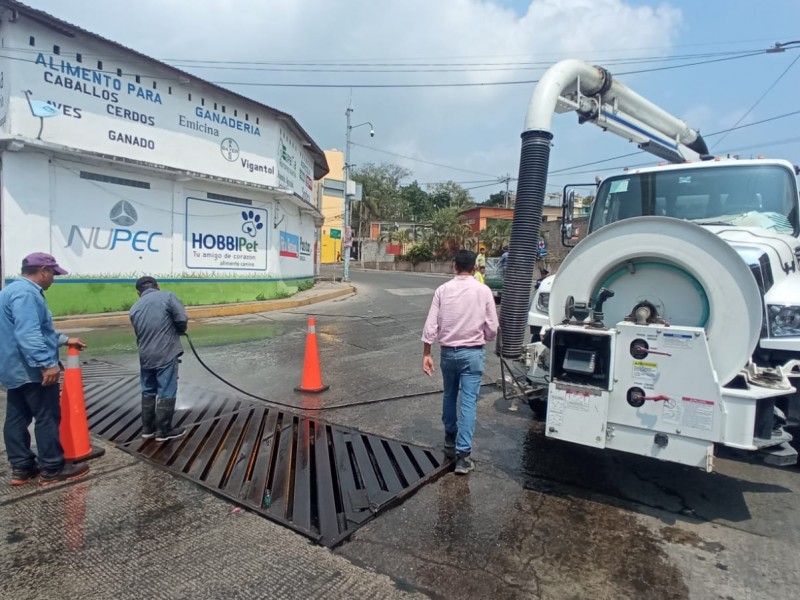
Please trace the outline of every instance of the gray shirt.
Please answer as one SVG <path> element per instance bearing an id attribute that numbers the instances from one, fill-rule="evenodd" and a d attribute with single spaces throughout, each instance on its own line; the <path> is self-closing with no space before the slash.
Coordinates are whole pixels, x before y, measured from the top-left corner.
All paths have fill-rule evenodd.
<path id="1" fill-rule="evenodd" d="M 186 331 L 188 320 L 184 307 L 178 298 L 171 292 L 152 289 L 143 291 L 140 298 L 130 310 L 130 317 L 137 339 L 141 367 L 145 369 L 154 369 L 167 365 L 183 354 L 183 348 L 178 335 Z"/>

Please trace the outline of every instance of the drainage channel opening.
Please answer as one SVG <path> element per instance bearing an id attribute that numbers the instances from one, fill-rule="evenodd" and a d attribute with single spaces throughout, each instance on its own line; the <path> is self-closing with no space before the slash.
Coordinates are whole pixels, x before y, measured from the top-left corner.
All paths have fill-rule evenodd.
<path id="1" fill-rule="evenodd" d="M 422 485 L 444 471 L 449 462 L 438 452 L 315 419 L 302 414 L 279 410 L 264 403 L 221 396 L 186 385 L 181 390 L 192 398 L 192 405 L 176 412 L 176 426 L 187 427 L 187 436 L 163 444 L 141 439 L 140 397 L 135 376 L 121 370 L 117 379 L 108 375 L 114 370 L 107 367 L 92 380 L 91 368 L 84 371 L 90 430 L 126 451 L 160 465 L 175 474 L 209 489 L 270 519 L 329 547 L 339 544 L 386 507 L 407 497 Z"/>

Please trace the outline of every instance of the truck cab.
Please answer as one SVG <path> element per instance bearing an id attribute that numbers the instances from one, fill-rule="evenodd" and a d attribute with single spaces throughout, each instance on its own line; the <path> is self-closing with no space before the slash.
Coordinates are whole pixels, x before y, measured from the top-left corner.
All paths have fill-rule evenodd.
<path id="1" fill-rule="evenodd" d="M 588 230 L 589 235 L 614 222 L 641 216 L 664 216 L 689 221 L 714 233 L 731 245 L 750 269 L 762 294 L 763 325 L 760 341 L 753 358 L 757 364 L 770 367 L 785 366 L 789 372 L 799 376 L 795 362 L 800 356 L 800 266 L 797 256 L 800 252 L 800 226 L 795 168 L 785 160 L 759 160 L 715 159 L 709 161 L 668 165 L 631 170 L 607 178 L 599 184 L 591 212 Z M 679 281 L 679 275 L 665 271 L 664 277 L 676 277 L 676 284 L 685 288 L 681 310 L 692 325 L 702 326 L 708 302 L 701 287 L 690 281 Z M 557 280 L 557 274 L 543 282 L 532 301 L 528 322 L 534 336 L 551 324 L 548 314 L 550 290 Z M 571 202 L 565 192 L 563 230 L 564 245 L 570 245 L 572 214 Z M 667 319 L 676 318 L 677 306 L 657 306 Z M 616 317 L 613 299 L 606 304 L 606 312 L 612 323 Z M 623 281 L 615 281 L 616 286 L 624 285 Z"/>

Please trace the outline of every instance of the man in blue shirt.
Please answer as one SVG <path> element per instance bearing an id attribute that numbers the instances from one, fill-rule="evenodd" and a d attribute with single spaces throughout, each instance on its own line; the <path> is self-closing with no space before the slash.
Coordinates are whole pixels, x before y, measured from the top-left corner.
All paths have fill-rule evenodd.
<path id="1" fill-rule="evenodd" d="M 175 294 L 167 291 L 161 291 L 156 280 L 148 275 L 136 281 L 136 290 L 140 297 L 130 310 L 130 318 L 136 335 L 140 361 L 140 377 L 142 392 L 142 438 L 148 439 L 155 436 L 157 443 L 179 438 L 185 435 L 185 428 L 172 426 L 177 393 L 178 366 L 183 350 L 179 337 L 187 331 L 188 319 L 184 307 Z"/>
<path id="2" fill-rule="evenodd" d="M 507 247 L 503 247 L 503 250 L 500 259 L 498 263 L 498 267 L 500 271 L 502 276 L 504 277 L 508 259 L 509 251 Z"/>
<path id="3" fill-rule="evenodd" d="M 0 366 L 0 383 L 8 389 L 4 435 L 8 458 L 12 468 L 11 485 L 20 485 L 33 481 L 41 472 L 40 485 L 47 485 L 84 476 L 89 470 L 87 464 L 66 464 L 59 436 L 60 414 L 59 363 L 58 346 L 73 345 L 82 349 L 86 345 L 80 338 L 69 338 L 56 332 L 43 292 L 51 286 L 56 275 L 64 275 L 68 272 L 60 267 L 53 256 L 43 253 L 32 253 L 22 260 L 22 276 L 0 291 Z M 31 440 L 28 428 L 35 421 L 34 428 L 38 457 L 31 451 Z"/>

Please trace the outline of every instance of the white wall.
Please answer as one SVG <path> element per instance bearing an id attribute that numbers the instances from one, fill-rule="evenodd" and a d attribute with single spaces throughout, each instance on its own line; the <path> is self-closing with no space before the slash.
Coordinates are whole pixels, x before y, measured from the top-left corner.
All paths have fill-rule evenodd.
<path id="1" fill-rule="evenodd" d="M 279 201 L 267 193 L 232 185 L 212 184 L 202 180 L 179 182 L 155 176 L 144 169 L 105 166 L 38 153 L 24 151 L 4 153 L 2 157 L 3 251 L 5 276 L 17 275 L 22 258 L 30 252 L 47 250 L 74 276 L 90 279 L 132 279 L 144 274 L 166 277 L 234 277 L 285 279 L 313 276 L 313 220 L 288 201 Z M 149 189 L 90 179 L 85 176 L 104 176 L 149 185 Z M 251 205 L 209 198 L 209 192 L 249 201 Z M 206 239 L 210 247 L 195 248 L 192 241 Z M 281 238 L 293 242 L 281 253 Z M 231 248 L 230 243 L 239 245 L 240 241 L 253 247 Z"/>

